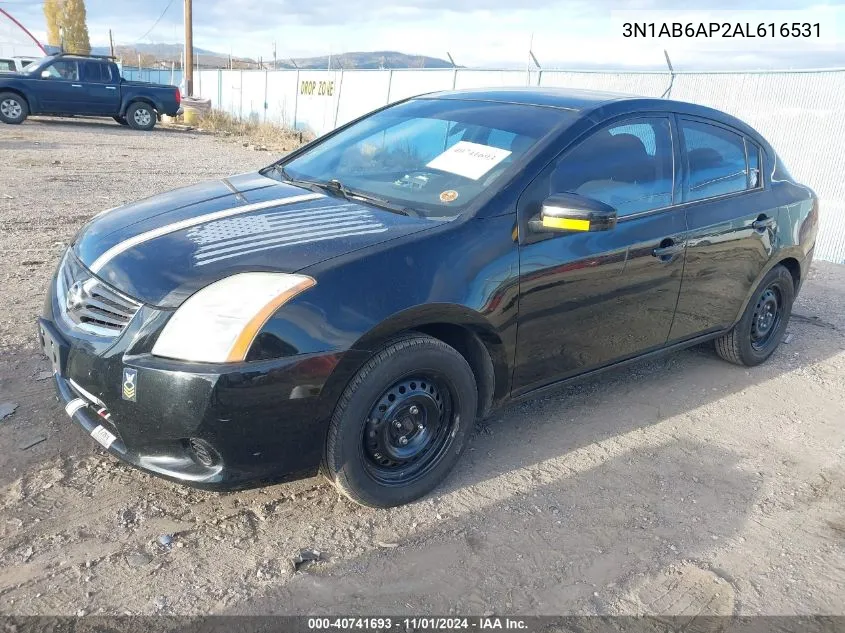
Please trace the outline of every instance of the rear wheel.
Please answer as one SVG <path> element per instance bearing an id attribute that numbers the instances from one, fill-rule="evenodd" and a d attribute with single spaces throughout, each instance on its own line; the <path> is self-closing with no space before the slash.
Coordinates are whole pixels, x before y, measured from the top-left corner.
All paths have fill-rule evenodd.
<path id="1" fill-rule="evenodd" d="M 156 115 L 153 107 L 146 103 L 142 102 L 134 102 L 128 108 L 126 114 L 126 119 L 130 127 L 137 130 L 148 131 L 153 129 L 156 123 Z"/>
<path id="2" fill-rule="evenodd" d="M 736 364 L 748 366 L 758 365 L 768 359 L 779 345 L 782 339 L 789 320 L 794 299 L 794 282 L 791 274 L 783 265 L 777 265 L 765 276 L 752 297 L 742 317 L 732 330 L 715 341 L 716 351 L 723 359 Z"/>
<path id="3" fill-rule="evenodd" d="M 443 480 L 456 463 L 464 447 L 474 422 L 477 405 L 477 389 L 474 375 L 466 360 L 453 348 L 439 340 L 422 334 L 409 334 L 393 341 L 376 354 L 354 377 L 339 400 L 330 424 L 323 469 L 339 490 L 355 502 L 372 507 L 390 507 L 410 502 L 428 493 Z"/>
<path id="4" fill-rule="evenodd" d="M 27 103 L 25 99 L 19 95 L 14 93 L 0 93 L 0 120 L 8 124 L 21 124 L 27 117 L 29 112 Z"/>

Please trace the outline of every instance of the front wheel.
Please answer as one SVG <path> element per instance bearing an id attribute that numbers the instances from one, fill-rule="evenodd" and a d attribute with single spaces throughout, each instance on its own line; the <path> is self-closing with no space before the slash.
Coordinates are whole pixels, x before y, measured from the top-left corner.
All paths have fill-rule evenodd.
<path id="1" fill-rule="evenodd" d="M 137 130 L 148 131 L 154 128 L 156 121 L 156 115 L 154 109 L 149 104 L 142 102 L 135 102 L 130 105 L 126 113 L 126 119 L 130 127 Z"/>
<path id="2" fill-rule="evenodd" d="M 740 320 L 732 330 L 715 341 L 716 351 L 723 359 L 738 365 L 751 366 L 757 365 L 768 359 L 779 345 L 784 335 L 791 312 L 795 294 L 792 274 L 782 265 L 777 265 L 766 275 L 757 288 Z"/>
<path id="3" fill-rule="evenodd" d="M 17 94 L 13 93 L 0 93 L 0 120 L 8 124 L 20 124 L 27 118 L 29 111 L 27 101 Z"/>
<path id="4" fill-rule="evenodd" d="M 454 467 L 463 450 L 475 420 L 478 396 L 474 374 L 465 359 L 453 348 L 439 340 L 422 334 L 409 334 L 391 342 L 369 360 L 355 376 L 342 394 L 331 420 L 323 466 L 324 472 L 341 492 L 360 505 L 384 508 L 404 504 L 422 497 L 438 485 Z"/>
<path id="5" fill-rule="evenodd" d="M 119 124 L 123 126 L 128 126 L 129 124 L 126 118 L 121 116 L 114 116 L 113 119 Z"/>

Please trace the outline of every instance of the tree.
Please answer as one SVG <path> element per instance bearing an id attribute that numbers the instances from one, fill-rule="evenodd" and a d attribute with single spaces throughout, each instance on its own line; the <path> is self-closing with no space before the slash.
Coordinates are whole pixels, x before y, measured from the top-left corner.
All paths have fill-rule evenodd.
<path id="1" fill-rule="evenodd" d="M 62 0 L 45 0 L 43 8 L 47 26 L 47 41 L 50 46 L 60 46 L 62 42 L 60 29 L 63 18 L 63 13 Z"/>
<path id="2" fill-rule="evenodd" d="M 69 52 L 86 55 L 90 54 L 91 49 L 86 21 L 86 10 L 84 0 L 64 0 L 61 25 L 63 29 L 65 51 Z"/>

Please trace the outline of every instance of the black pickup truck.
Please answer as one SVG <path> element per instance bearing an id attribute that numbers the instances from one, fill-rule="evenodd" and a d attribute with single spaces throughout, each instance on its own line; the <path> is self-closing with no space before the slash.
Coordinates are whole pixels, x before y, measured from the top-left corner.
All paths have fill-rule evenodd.
<path id="1" fill-rule="evenodd" d="M 10 124 L 22 123 L 30 114 L 61 115 L 111 116 L 119 123 L 140 130 L 152 130 L 159 116 L 163 114 L 174 116 L 180 112 L 181 94 L 176 86 L 127 81 L 121 77 L 119 68 L 111 58 L 62 54 L 47 57 L 26 67 L 23 72 L 0 75 L 0 121 Z"/>

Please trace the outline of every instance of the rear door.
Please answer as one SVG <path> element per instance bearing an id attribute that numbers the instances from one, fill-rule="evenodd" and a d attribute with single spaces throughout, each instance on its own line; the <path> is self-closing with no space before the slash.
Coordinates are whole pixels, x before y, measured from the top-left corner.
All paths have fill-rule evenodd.
<path id="1" fill-rule="evenodd" d="M 120 107 L 120 96 L 117 84 L 118 78 L 112 76 L 113 69 L 111 64 L 100 61 L 85 61 L 83 67 L 83 76 L 86 93 L 88 114 L 116 115 Z"/>
<path id="2" fill-rule="evenodd" d="M 686 207 L 688 229 L 687 258 L 682 286 L 670 340 L 678 341 L 729 327 L 735 320 L 756 279 L 772 255 L 776 241 L 778 208 L 771 206 L 771 196 L 767 195 L 762 166 L 763 155 L 758 145 L 738 131 L 711 120 L 691 117 L 677 117 L 681 141 L 683 178 L 682 196 Z"/>
<path id="3" fill-rule="evenodd" d="M 80 77 L 80 64 L 77 60 L 69 59 L 58 59 L 41 70 L 41 76 L 31 83 L 31 87 L 35 92 L 43 112 L 62 114 L 83 114 L 86 108 L 87 96 Z"/>
<path id="4" fill-rule="evenodd" d="M 681 284 L 684 259 L 685 214 L 682 207 L 673 205 L 680 191 L 674 168 L 677 153 L 671 114 L 623 119 L 601 128 L 556 159 L 520 197 L 520 297 L 514 392 L 519 393 L 664 346 L 669 334 Z M 577 233 L 533 233 L 526 227 L 529 220 L 538 218 L 542 203 L 551 193 L 574 193 L 610 204 L 618 211 L 618 226 L 608 231 Z"/>

